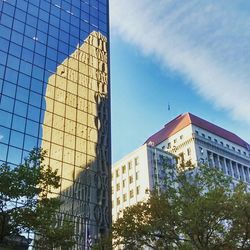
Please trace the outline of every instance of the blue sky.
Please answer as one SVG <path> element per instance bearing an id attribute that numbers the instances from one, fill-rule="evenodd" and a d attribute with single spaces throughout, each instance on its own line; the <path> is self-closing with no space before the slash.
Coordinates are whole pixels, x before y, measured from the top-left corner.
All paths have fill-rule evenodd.
<path id="1" fill-rule="evenodd" d="M 190 112 L 227 129 L 237 134 L 250 143 L 250 28 L 250 2 L 229 0 L 225 1 L 205 1 L 191 0 L 187 1 L 173 0 L 158 0 L 156 5 L 155 1 L 143 0 L 111 0 L 111 48 L 112 122 L 113 162 L 140 146 L 149 136 L 163 127 L 165 123 L 184 112 Z M 170 106 L 170 112 L 168 108 L 168 102 Z"/>

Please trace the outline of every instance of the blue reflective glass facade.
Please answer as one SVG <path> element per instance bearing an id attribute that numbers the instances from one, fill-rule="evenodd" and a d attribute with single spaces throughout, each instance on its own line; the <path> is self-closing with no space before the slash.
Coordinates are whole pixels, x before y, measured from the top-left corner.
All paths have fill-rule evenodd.
<path id="1" fill-rule="evenodd" d="M 7 162 L 10 166 L 14 166 L 22 162 L 30 150 L 36 147 L 42 147 L 48 151 L 46 162 L 59 171 L 61 178 L 61 185 L 60 190 L 54 190 L 55 195 L 60 195 L 64 203 L 61 209 L 61 213 L 71 217 L 75 224 L 75 234 L 77 242 L 75 249 L 84 249 L 86 240 L 86 229 L 93 241 L 108 230 L 111 222 L 110 207 L 110 125 L 109 54 L 108 0 L 0 0 L 0 164 Z"/>

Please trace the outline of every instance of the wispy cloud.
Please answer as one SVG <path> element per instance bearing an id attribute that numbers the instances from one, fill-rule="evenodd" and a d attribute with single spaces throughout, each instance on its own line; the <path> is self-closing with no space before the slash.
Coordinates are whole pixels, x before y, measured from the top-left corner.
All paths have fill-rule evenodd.
<path id="1" fill-rule="evenodd" d="M 1 141 L 4 137 L 4 136 L 0 134 L 0 139 Z"/>
<path id="2" fill-rule="evenodd" d="M 186 1 L 180 0 L 160 0 L 156 1 L 148 0 L 111 0 L 111 23 L 113 32 L 117 32 L 127 41 L 137 46 L 144 53 L 157 59 L 160 64 L 173 70 L 180 72 L 187 79 L 187 83 L 197 90 L 199 94 L 218 107 L 227 110 L 235 119 L 239 119 L 250 123 L 250 8 L 250 4 L 243 0 L 236 1 L 216 0 L 207 1 L 193 0 Z"/>

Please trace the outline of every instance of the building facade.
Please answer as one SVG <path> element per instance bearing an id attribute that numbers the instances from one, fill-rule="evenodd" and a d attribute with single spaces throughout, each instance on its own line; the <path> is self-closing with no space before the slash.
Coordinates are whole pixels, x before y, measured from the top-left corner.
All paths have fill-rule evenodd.
<path id="1" fill-rule="evenodd" d="M 61 209 L 62 216 L 67 215 L 75 222 L 76 249 L 86 249 L 86 229 L 93 241 L 109 230 L 111 223 L 111 202 L 110 195 L 111 191 L 110 182 L 111 177 L 110 122 L 109 44 L 108 0 L 31 0 L 0 0 L 0 149 L 0 164 L 5 163 L 14 166 L 22 162 L 32 148 L 41 147 L 47 151 L 48 155 L 45 161 L 54 169 L 58 169 L 61 176 L 61 188 L 53 191 L 55 196 L 59 195 L 64 202 Z"/>
<path id="2" fill-rule="evenodd" d="M 179 162 L 185 162 L 189 161 L 196 166 L 200 163 L 205 163 L 212 167 L 216 167 L 225 173 L 224 174 L 232 177 L 235 183 L 239 181 L 245 182 L 247 184 L 250 192 L 250 145 L 245 141 L 233 133 L 226 130 L 194 115 L 189 113 L 180 115 L 165 125 L 164 128 L 159 131 L 147 139 L 146 144 L 150 144 L 156 147 L 174 154 L 179 157 Z"/>
<path id="3" fill-rule="evenodd" d="M 149 193 L 147 192 L 156 188 L 163 189 L 165 184 L 165 177 L 167 173 L 168 169 L 165 165 L 170 165 L 175 166 L 176 162 L 176 158 L 171 154 L 158 148 L 145 144 L 112 165 L 112 216 L 114 221 L 120 216 L 122 216 L 122 211 L 127 207 L 135 204 L 138 202 L 145 201 L 148 197 Z"/>

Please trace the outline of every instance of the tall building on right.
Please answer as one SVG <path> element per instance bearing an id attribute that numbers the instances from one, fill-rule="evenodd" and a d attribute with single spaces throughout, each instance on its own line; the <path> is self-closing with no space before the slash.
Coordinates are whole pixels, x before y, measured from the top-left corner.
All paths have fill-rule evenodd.
<path id="1" fill-rule="evenodd" d="M 185 162 L 189 161 L 196 166 L 200 163 L 205 163 L 212 167 L 216 167 L 222 171 L 227 175 L 232 177 L 235 182 L 241 181 L 246 183 L 250 188 L 250 144 L 235 134 L 229 131 L 190 113 L 185 113 L 180 115 L 168 123 L 159 131 L 148 138 L 145 143 L 167 151 L 179 157 L 179 162 Z"/>

